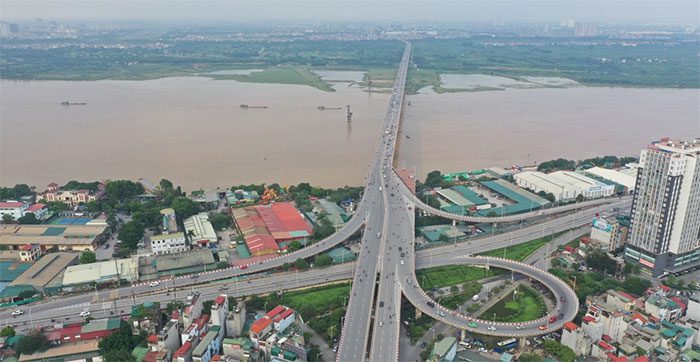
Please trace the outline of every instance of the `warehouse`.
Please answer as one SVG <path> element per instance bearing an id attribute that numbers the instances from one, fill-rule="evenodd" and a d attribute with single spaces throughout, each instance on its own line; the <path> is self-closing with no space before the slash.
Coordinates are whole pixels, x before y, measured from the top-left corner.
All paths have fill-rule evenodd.
<path id="1" fill-rule="evenodd" d="M 620 185 L 624 186 L 626 190 L 625 191 L 626 193 L 633 192 L 635 188 L 636 182 L 636 175 L 628 174 L 620 172 L 615 170 L 598 167 L 595 167 L 585 170 L 585 173 L 589 173 L 593 175 Z"/>
<path id="2" fill-rule="evenodd" d="M 579 195 L 583 195 L 584 198 L 598 198 L 612 195 L 614 192 L 614 185 L 608 185 L 577 173 L 569 171 L 559 171 L 547 174 L 536 171 L 524 171 L 513 176 L 519 186 L 529 189 L 537 193 L 542 191 L 554 195 L 555 199 L 560 201 L 565 200 L 574 200 Z"/>
<path id="3" fill-rule="evenodd" d="M 13 281 L 10 284 L 10 286 L 30 286 L 37 290 L 47 293 L 51 293 L 58 290 L 62 287 L 63 277 L 65 269 L 69 266 L 77 263 L 80 255 L 79 253 L 61 252 L 56 253 L 51 253 L 47 254 L 38 260 L 29 268 Z"/>
<path id="4" fill-rule="evenodd" d="M 482 216 L 497 215 L 501 216 L 522 213 L 538 209 L 549 205 L 549 201 L 509 182 L 500 180 L 482 181 L 481 185 L 515 203 L 508 205 L 504 204 L 498 207 L 478 211 L 478 214 Z"/>
<path id="5" fill-rule="evenodd" d="M 296 240 L 304 242 L 312 235 L 312 228 L 301 213 L 292 203 L 280 202 L 269 205 L 260 205 L 253 207 L 234 209 L 232 211 L 235 223 L 242 234 L 251 255 L 258 256 L 279 252 L 281 243 L 287 243 Z"/>
<path id="6" fill-rule="evenodd" d="M 184 222 L 185 233 L 190 234 L 190 237 L 192 244 L 197 244 L 205 247 L 211 244 L 217 243 L 217 235 L 212 225 L 209 221 L 209 217 L 207 213 L 200 213 L 187 218 Z"/>
<path id="7" fill-rule="evenodd" d="M 122 280 L 133 282 L 139 279 L 138 266 L 138 256 L 126 259 L 118 259 L 87 264 L 76 265 L 67 267 L 63 277 L 63 286 L 69 286 L 82 285 L 93 283 L 101 283 Z"/>
<path id="8" fill-rule="evenodd" d="M 60 250 L 69 250 L 80 251 L 87 250 L 94 251 L 96 246 L 101 243 L 108 225 L 2 225 L 0 228 L 0 245 L 5 245 L 15 250 L 19 249 L 21 246 L 29 244 L 37 244 L 47 249 L 56 247 Z"/>

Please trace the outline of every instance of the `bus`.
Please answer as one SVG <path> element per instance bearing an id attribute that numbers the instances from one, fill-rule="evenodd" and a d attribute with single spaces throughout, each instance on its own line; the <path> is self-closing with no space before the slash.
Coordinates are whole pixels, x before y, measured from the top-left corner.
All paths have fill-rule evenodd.
<path id="1" fill-rule="evenodd" d="M 517 341 L 515 338 L 511 338 L 497 343 L 497 347 L 493 349 L 495 352 L 500 353 L 507 351 L 516 347 L 517 345 Z"/>

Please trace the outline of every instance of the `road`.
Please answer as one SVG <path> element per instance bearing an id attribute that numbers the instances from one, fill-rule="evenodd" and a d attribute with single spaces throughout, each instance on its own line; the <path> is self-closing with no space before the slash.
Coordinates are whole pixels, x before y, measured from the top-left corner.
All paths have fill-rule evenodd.
<path id="1" fill-rule="evenodd" d="M 621 201 L 599 209 L 589 209 L 539 224 L 528 226 L 508 233 L 482 237 L 468 242 L 447 245 L 420 251 L 415 254 L 416 270 L 438 265 L 436 259 L 458 255 L 471 255 L 503 247 L 516 245 L 540 237 L 545 234 L 552 234 L 572 228 L 587 227 L 596 212 L 604 212 L 614 208 L 629 209 L 630 201 Z M 222 292 L 234 296 L 244 296 L 293 289 L 353 278 L 353 270 L 360 261 L 318 269 L 314 268 L 307 271 L 288 273 L 279 273 L 257 278 L 249 276 L 243 277 L 236 283 L 236 278 L 229 278 L 210 285 L 204 284 L 195 287 L 206 296 L 213 297 L 219 293 L 218 288 L 224 284 L 229 289 Z M 103 301 L 110 301 L 109 308 L 113 308 L 108 291 L 103 291 L 98 294 L 92 293 L 53 299 L 20 308 L 27 313 L 15 318 L 10 316 L 11 310 L 7 309 L 0 313 L 0 319 L 6 323 L 16 323 L 20 326 L 29 327 L 30 313 L 36 325 L 48 325 L 51 319 L 68 317 L 68 321 L 76 321 L 83 320 L 77 314 L 86 309 L 92 312 L 94 317 L 102 316 Z M 135 294 L 135 302 L 152 301 L 166 302 L 175 298 L 186 301 L 187 286 L 180 286 L 176 292 L 167 294 L 166 289 L 171 287 L 170 281 L 163 281 L 156 287 L 145 287 L 147 293 Z M 132 302 L 131 293 L 117 301 L 117 313 L 123 310 L 128 313 Z M 561 243 L 563 239 L 558 238 L 552 249 Z M 376 237 L 376 233 L 369 232 L 364 235 Z M 540 249 L 534 254 L 543 254 L 546 250 Z M 189 278 L 180 278 L 187 281 L 193 280 Z"/>

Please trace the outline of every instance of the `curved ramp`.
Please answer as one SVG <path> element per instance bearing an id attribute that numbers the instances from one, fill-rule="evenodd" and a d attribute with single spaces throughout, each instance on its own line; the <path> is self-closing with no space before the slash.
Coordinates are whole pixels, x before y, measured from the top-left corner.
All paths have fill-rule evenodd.
<path id="1" fill-rule="evenodd" d="M 486 266 L 515 271 L 538 281 L 550 289 L 556 299 L 556 305 L 554 311 L 549 312 L 546 316 L 533 321 L 512 323 L 502 322 L 494 322 L 470 317 L 448 309 L 438 304 L 427 295 L 420 287 L 414 272 L 400 281 L 404 295 L 415 307 L 433 318 L 458 328 L 481 334 L 505 337 L 523 337 L 547 334 L 562 328 L 564 323 L 573 320 L 578 311 L 578 298 L 572 289 L 564 281 L 545 271 L 521 262 L 501 258 L 477 256 L 462 256 L 445 259 L 438 261 L 433 265 L 460 265 Z M 563 312 L 563 318 L 559 318 L 553 323 L 548 322 L 550 316 L 559 314 Z"/>

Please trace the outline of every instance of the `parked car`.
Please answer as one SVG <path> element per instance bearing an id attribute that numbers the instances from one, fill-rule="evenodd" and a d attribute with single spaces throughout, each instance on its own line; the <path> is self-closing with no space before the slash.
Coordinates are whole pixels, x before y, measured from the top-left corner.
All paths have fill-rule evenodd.
<path id="1" fill-rule="evenodd" d="M 423 341 L 425 342 L 423 342 L 420 344 L 420 348 L 423 349 L 427 346 L 427 342 Z"/>

